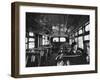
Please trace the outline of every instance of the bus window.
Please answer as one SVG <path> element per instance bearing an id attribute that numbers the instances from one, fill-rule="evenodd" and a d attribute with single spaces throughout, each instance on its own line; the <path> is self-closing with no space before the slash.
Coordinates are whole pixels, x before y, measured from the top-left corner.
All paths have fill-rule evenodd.
<path id="1" fill-rule="evenodd" d="M 82 34 L 82 30 L 79 30 L 79 34 Z"/>
<path id="2" fill-rule="evenodd" d="M 76 31 L 75 36 L 77 36 L 78 35 Z"/>
<path id="3" fill-rule="evenodd" d="M 60 37 L 60 42 L 66 42 L 66 38 L 62 37 Z"/>
<path id="4" fill-rule="evenodd" d="M 72 39 L 70 39 L 69 42 L 70 46 L 72 43 Z"/>
<path id="5" fill-rule="evenodd" d="M 35 44 L 30 42 L 29 45 L 29 49 L 31 49 L 35 47 Z"/>
<path id="6" fill-rule="evenodd" d="M 53 42 L 59 42 L 59 38 L 58 37 L 54 37 L 53 40 Z"/>
<path id="7" fill-rule="evenodd" d="M 34 36 L 34 33 L 33 32 L 29 32 L 29 36 Z"/>
<path id="8" fill-rule="evenodd" d="M 90 27 L 89 23 L 85 28 L 85 31 L 89 31 L 89 25 Z"/>
<path id="9" fill-rule="evenodd" d="M 26 37 L 25 39 L 25 43 L 26 49 L 28 49 L 27 45 L 28 45 L 27 41 L 28 43 L 28 39 Z"/>
<path id="10" fill-rule="evenodd" d="M 75 42 L 77 42 L 77 38 L 75 38 Z"/>
<path id="11" fill-rule="evenodd" d="M 85 35 L 87 36 L 84 36 L 84 40 L 90 40 L 90 36 L 89 35 Z"/>
<path id="12" fill-rule="evenodd" d="M 42 39 L 43 37 L 43 43 L 42 41 L 43 45 L 48 45 L 49 43 L 48 36 L 46 35 L 44 36 L 43 34 Z"/>
<path id="13" fill-rule="evenodd" d="M 35 46 L 35 38 L 26 38 L 25 41 L 26 45 L 25 43 L 26 49 L 33 49 Z"/>
<path id="14" fill-rule="evenodd" d="M 29 38 L 29 49 L 31 49 L 35 47 L 35 39 L 33 38 Z"/>
<path id="15" fill-rule="evenodd" d="M 29 42 L 34 42 L 34 38 L 29 38 Z"/>
<path id="16" fill-rule="evenodd" d="M 79 37 L 78 38 L 78 44 L 79 48 L 82 48 L 83 50 L 83 37 L 81 36 Z"/>

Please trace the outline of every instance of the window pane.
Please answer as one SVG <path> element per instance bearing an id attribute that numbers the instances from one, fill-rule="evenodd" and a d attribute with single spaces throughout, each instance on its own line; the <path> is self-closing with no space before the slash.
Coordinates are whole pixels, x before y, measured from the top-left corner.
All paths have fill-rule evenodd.
<path id="1" fill-rule="evenodd" d="M 33 38 L 29 38 L 29 41 L 34 42 L 36 40 Z"/>
<path id="2" fill-rule="evenodd" d="M 79 30 L 79 34 L 82 34 L 82 30 Z"/>
<path id="3" fill-rule="evenodd" d="M 29 42 L 28 41 L 27 37 L 26 39 L 25 37 L 25 43 Z"/>
<path id="4" fill-rule="evenodd" d="M 82 48 L 83 50 L 83 40 L 82 36 L 78 38 L 78 42 L 79 48 Z"/>
<path id="5" fill-rule="evenodd" d="M 84 36 L 85 41 L 86 40 L 90 40 L 90 36 L 89 35 L 85 35 L 87 36 Z"/>
<path id="6" fill-rule="evenodd" d="M 49 41 L 47 35 L 43 36 L 42 37 L 43 41 L 42 39 L 42 45 L 48 45 L 49 43 Z"/>
<path id="7" fill-rule="evenodd" d="M 72 40 L 70 38 L 69 43 L 70 44 L 72 44 Z"/>
<path id="8" fill-rule="evenodd" d="M 29 45 L 29 49 L 31 49 L 35 47 L 35 44 L 30 42 Z"/>
<path id="9" fill-rule="evenodd" d="M 75 36 L 77 36 L 77 32 L 76 31 Z"/>
<path id="10" fill-rule="evenodd" d="M 27 44 L 25 44 L 25 48 L 28 49 Z"/>
<path id="11" fill-rule="evenodd" d="M 91 25 L 88 25 L 85 27 L 85 31 L 89 31 L 89 26 Z"/>
<path id="12" fill-rule="evenodd" d="M 62 38 L 64 37 L 60 38 L 60 42 L 65 42 L 66 40 L 66 38 Z"/>
<path id="13" fill-rule="evenodd" d="M 75 38 L 75 42 L 77 42 L 77 38 Z"/>
<path id="14" fill-rule="evenodd" d="M 33 32 L 29 32 L 29 36 L 34 36 L 34 33 Z"/>
<path id="15" fill-rule="evenodd" d="M 59 42 L 59 38 L 53 38 L 53 42 Z"/>

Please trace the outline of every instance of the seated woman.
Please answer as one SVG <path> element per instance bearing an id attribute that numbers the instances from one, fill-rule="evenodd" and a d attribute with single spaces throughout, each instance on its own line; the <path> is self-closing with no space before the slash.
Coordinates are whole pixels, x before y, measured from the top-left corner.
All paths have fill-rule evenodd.
<path id="1" fill-rule="evenodd" d="M 79 48 L 78 47 L 76 42 L 74 42 L 73 44 L 72 42 L 72 47 L 71 45 L 72 49 L 70 53 L 70 54 L 74 56 L 70 59 L 70 64 L 74 65 L 81 64 L 85 64 L 86 62 L 85 53 L 84 55 L 83 49 Z"/>

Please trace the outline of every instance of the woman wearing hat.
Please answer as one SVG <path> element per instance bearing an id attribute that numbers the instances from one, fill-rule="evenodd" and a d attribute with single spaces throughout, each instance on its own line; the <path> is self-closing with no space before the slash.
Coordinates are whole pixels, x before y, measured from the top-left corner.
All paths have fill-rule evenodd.
<path id="1" fill-rule="evenodd" d="M 75 42 L 71 44 L 73 45 L 70 47 L 72 47 L 71 54 L 73 57 L 71 59 L 70 64 L 74 65 L 81 64 L 85 63 L 84 53 L 82 48 L 78 48 L 77 43 Z"/>

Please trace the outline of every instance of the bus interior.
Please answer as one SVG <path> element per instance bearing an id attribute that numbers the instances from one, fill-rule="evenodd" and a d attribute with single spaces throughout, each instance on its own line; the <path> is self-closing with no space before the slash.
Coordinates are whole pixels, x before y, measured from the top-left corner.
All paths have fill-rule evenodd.
<path id="1" fill-rule="evenodd" d="M 90 62 L 89 48 L 90 46 L 90 32 L 89 27 L 90 29 L 89 15 L 70 14 L 55 14 L 49 13 L 36 13 L 26 12 L 26 29 L 25 40 L 25 44 L 26 54 L 25 52 L 26 67 L 51 66 L 61 66 L 76 65 L 89 64 Z M 77 45 L 77 48 L 76 53 L 75 50 L 76 49 L 72 47 L 76 45 Z M 74 51 L 75 53 L 74 55 Z"/>

